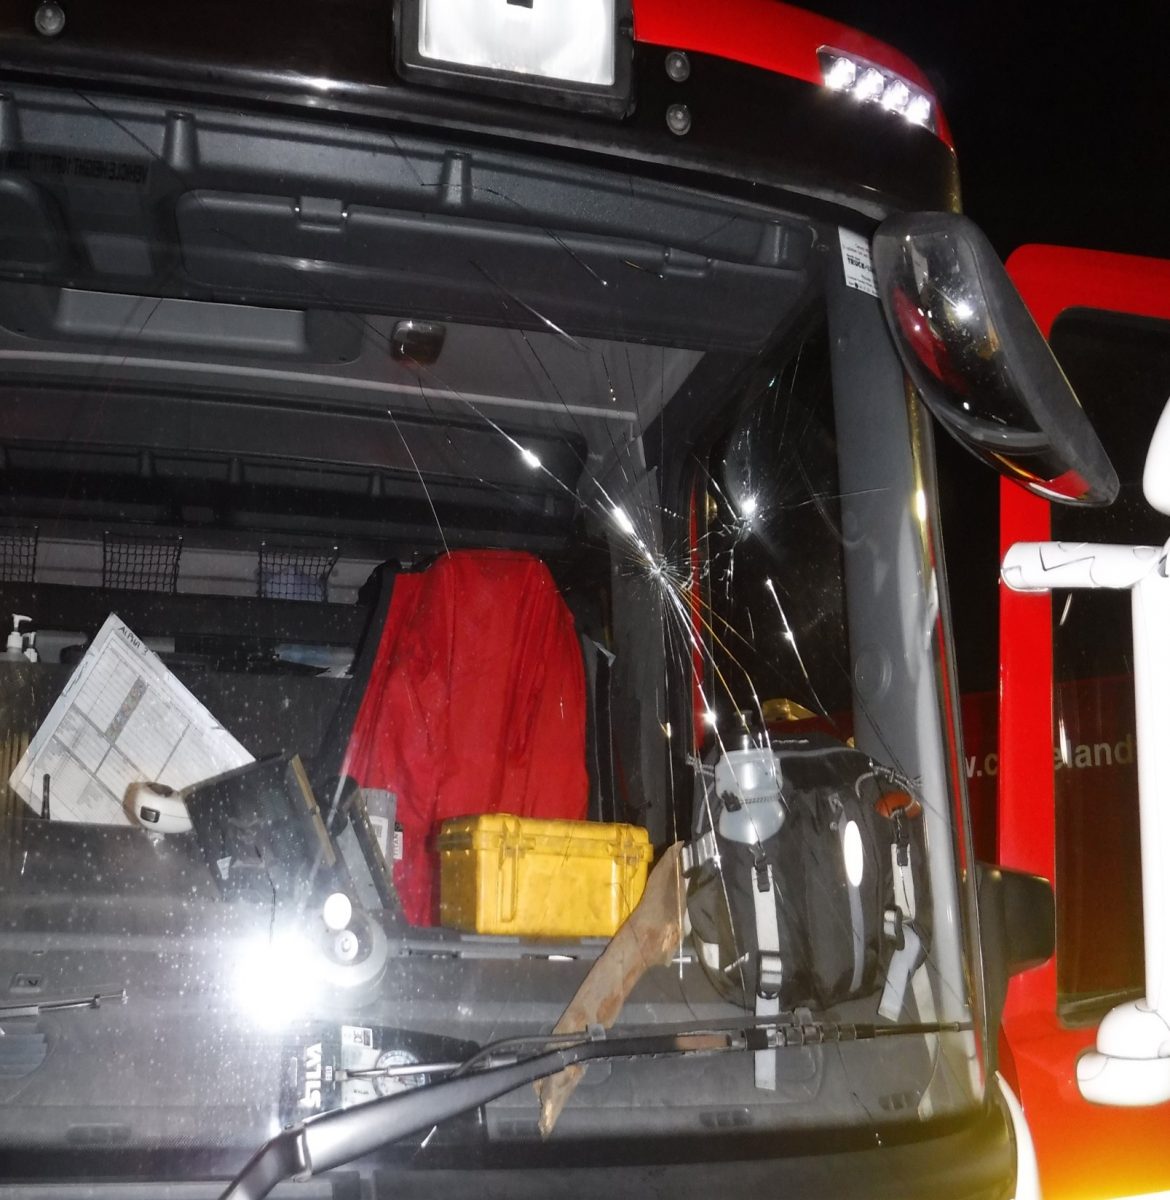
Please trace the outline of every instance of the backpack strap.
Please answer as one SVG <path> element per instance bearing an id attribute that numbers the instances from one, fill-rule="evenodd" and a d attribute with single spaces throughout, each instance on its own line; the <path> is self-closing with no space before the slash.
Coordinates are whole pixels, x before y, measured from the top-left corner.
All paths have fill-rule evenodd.
<path id="1" fill-rule="evenodd" d="M 921 805 L 910 793 L 894 791 L 885 794 L 879 804 L 879 812 L 893 821 L 895 835 L 890 847 L 894 908 L 891 914 L 897 927 L 896 948 L 890 962 L 878 1014 L 889 1020 L 897 1020 L 903 1011 L 911 984 L 914 979 L 916 997 L 921 1001 L 918 971 L 926 956 L 926 948 L 916 927 L 917 897 L 910 853 L 910 821 L 921 816 Z M 920 1020 L 932 1019 L 920 1013 Z"/>
<path id="2" fill-rule="evenodd" d="M 716 836 L 713 831 L 709 830 L 690 843 L 684 844 L 681 854 L 682 872 L 684 876 L 688 876 L 707 862 L 713 862 L 718 866 L 720 858 Z"/>
<path id="3" fill-rule="evenodd" d="M 880 1016 L 887 1020 L 896 1021 L 901 1016 L 912 978 L 926 957 L 926 949 L 915 927 L 908 922 L 902 926 L 903 944 L 892 956 L 886 975 L 886 980 L 878 1010 Z"/>
<path id="4" fill-rule="evenodd" d="M 758 1018 L 775 1017 L 780 1013 L 780 991 L 783 975 L 783 965 L 779 954 L 780 946 L 774 881 L 772 867 L 761 856 L 755 863 L 752 882 L 754 917 L 757 947 L 755 1014 Z M 757 1089 L 776 1091 L 776 1050 L 755 1051 L 755 1085 Z"/>

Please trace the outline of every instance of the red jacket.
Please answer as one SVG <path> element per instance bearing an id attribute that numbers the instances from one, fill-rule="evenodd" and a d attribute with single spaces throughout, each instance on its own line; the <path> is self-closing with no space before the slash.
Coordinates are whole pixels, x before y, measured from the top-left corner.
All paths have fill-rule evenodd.
<path id="1" fill-rule="evenodd" d="M 529 554 L 509 551 L 459 551 L 444 556 L 425 571 L 398 576 L 373 666 L 348 746 L 344 771 L 362 787 L 387 789 L 397 796 L 396 818 L 403 830 L 403 857 L 394 867 L 394 882 L 407 919 L 414 924 L 432 924 L 437 912 L 437 861 L 431 843 L 444 819 L 490 811 L 545 818 L 585 819 L 589 789 L 585 767 L 585 689 L 581 651 L 571 616 L 544 564 Z"/>

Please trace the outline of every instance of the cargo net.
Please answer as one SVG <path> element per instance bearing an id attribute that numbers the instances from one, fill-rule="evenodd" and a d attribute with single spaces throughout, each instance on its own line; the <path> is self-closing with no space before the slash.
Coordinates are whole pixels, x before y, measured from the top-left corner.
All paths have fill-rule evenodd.
<path id="1" fill-rule="evenodd" d="M 36 526 L 0 527 L 0 581 L 17 583 L 30 583 L 34 581 L 39 530 Z"/>
<path id="2" fill-rule="evenodd" d="M 328 553 L 298 548 L 262 544 L 259 553 L 258 594 L 260 598 L 317 602 L 325 602 L 328 597 L 327 590 L 328 580 L 339 557 L 338 547 L 333 547 Z"/>
<path id="3" fill-rule="evenodd" d="M 108 531 L 103 534 L 103 554 L 102 587 L 111 589 L 145 591 L 172 594 L 176 592 L 182 541 L 181 535 L 157 535 L 112 533 Z"/>

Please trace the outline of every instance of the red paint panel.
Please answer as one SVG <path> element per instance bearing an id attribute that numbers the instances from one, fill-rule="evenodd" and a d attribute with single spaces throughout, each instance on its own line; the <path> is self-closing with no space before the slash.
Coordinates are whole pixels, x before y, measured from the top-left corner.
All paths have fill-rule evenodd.
<path id="1" fill-rule="evenodd" d="M 1055 871 L 1055 811 L 1053 769 L 1052 695 L 1053 669 L 1051 602 L 1049 594 L 1029 595 L 1010 591 L 1000 582 L 1000 678 L 998 860 L 1002 865 L 1053 879 Z M 1004 478 L 1000 485 L 1001 560 L 1008 547 L 1016 541 L 1048 540 L 1050 533 L 1050 505 L 1045 501 Z M 1015 978 L 1009 990 L 1005 1019 L 1009 1023 L 1016 1014 L 1038 1009 L 1056 1014 L 1056 967 L 1053 961 Z"/>
<path id="2" fill-rule="evenodd" d="M 1016 250 L 1007 261 L 1007 270 L 1042 332 L 1047 337 L 1057 316 L 1067 308 L 1084 307 L 1170 319 L 1170 261 L 1145 257 L 1044 245 L 1029 245 Z"/>

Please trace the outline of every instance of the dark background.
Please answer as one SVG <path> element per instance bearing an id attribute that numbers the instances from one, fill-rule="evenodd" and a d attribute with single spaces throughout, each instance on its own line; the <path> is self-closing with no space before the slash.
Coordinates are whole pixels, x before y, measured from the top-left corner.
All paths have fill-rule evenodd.
<path id="1" fill-rule="evenodd" d="M 891 0 L 805 0 L 809 7 L 890 43 L 914 60 L 932 80 L 952 129 L 961 174 L 964 210 L 984 229 L 1003 258 L 1021 244 L 1040 242 L 1170 258 L 1170 55 L 1164 31 L 1165 8 L 1154 0 L 1113 0 L 1112 4 L 1033 3 L 1023 0 L 939 0 L 896 3 Z M 939 432 L 940 492 L 961 687 L 964 692 L 995 689 L 997 672 L 998 484 L 993 474 Z"/>
<path id="2" fill-rule="evenodd" d="M 1033 3 L 1022 0 L 917 0 L 914 4 L 879 0 L 820 0 L 809 7 L 889 42 L 919 64 L 935 85 L 954 135 L 963 186 L 964 209 L 983 227 L 1003 256 L 1025 242 L 1050 242 L 1170 258 L 1170 215 L 1167 204 L 1167 180 L 1170 164 L 1166 133 L 1170 117 L 1170 65 L 1164 7 L 1155 0 L 1113 0 L 1112 4 Z"/>

